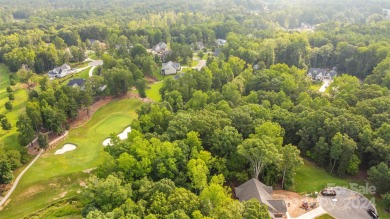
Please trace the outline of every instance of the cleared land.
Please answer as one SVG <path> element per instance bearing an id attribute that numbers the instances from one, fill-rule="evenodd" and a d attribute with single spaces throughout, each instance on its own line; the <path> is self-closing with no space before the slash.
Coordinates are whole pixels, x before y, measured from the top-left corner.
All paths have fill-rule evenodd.
<path id="1" fill-rule="evenodd" d="M 91 120 L 84 126 L 70 131 L 68 137 L 54 149 L 45 153 L 25 175 L 11 197 L 10 198 L 11 202 L 0 212 L 0 218 L 20 218 L 45 207 L 54 201 L 64 198 L 75 196 L 83 183 L 90 174 L 82 172 L 85 170 L 96 167 L 101 163 L 104 157 L 102 141 L 112 133 L 118 133 L 128 126 L 136 116 L 135 110 L 140 106 L 141 102 L 133 99 L 122 99 L 113 101 L 99 109 L 93 116 Z M 61 148 L 66 143 L 78 144 L 76 150 L 60 155 L 54 155 L 55 150 Z"/>

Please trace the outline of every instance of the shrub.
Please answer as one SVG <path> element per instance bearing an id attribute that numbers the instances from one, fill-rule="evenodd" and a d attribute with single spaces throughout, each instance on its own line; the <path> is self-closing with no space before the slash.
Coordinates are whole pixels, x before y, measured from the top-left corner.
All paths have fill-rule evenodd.
<path id="1" fill-rule="evenodd" d="M 13 91 L 13 90 L 11 86 L 8 86 L 6 89 L 6 90 L 8 93 L 12 93 Z"/>
<path id="2" fill-rule="evenodd" d="M 383 202 L 384 206 L 387 211 L 390 211 L 390 193 L 388 193 L 383 195 L 382 194 Z"/>
<path id="3" fill-rule="evenodd" d="M 10 101 L 15 100 L 15 98 L 14 93 L 9 93 L 8 97 Z"/>
<path id="4" fill-rule="evenodd" d="M 12 111 L 13 105 L 11 101 L 7 101 L 5 104 L 5 108 L 10 111 L 11 109 Z"/>

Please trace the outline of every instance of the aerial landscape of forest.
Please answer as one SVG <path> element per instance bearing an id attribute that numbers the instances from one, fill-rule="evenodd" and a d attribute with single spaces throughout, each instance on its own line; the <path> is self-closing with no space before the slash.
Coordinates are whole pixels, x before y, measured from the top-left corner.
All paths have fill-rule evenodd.
<path id="1" fill-rule="evenodd" d="M 0 219 L 28 218 L 147 219 L 204 219 L 255 218 L 339 219 L 390 218 L 390 0 L 351 0 L 337 1 L 315 0 L 21 0 L 0 0 Z"/>

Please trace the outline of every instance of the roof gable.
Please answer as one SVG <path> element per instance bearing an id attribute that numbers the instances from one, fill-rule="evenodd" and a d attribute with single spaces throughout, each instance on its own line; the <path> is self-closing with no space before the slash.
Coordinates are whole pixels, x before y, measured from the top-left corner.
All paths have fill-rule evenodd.
<path id="1" fill-rule="evenodd" d="M 69 81 L 67 85 L 68 86 L 72 87 L 76 85 L 80 87 L 84 85 L 85 81 L 84 79 L 73 79 Z"/>

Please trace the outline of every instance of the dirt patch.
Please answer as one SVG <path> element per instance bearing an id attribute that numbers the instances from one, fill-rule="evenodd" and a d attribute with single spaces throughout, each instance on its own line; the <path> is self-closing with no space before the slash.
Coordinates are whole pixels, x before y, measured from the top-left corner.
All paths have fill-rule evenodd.
<path id="1" fill-rule="evenodd" d="M 307 212 L 311 210 L 311 208 L 310 208 L 306 211 L 305 209 L 301 208 L 301 206 L 303 202 L 307 202 L 310 207 L 310 203 L 317 203 L 317 202 L 316 198 L 309 197 L 303 196 L 293 192 L 282 190 L 274 190 L 273 193 L 272 197 L 275 199 L 281 199 L 285 200 L 286 204 L 287 204 L 288 210 L 289 215 L 293 218 L 297 217 Z M 319 204 L 315 205 L 318 206 L 318 205 Z"/>
<path id="2" fill-rule="evenodd" d="M 40 193 L 46 189 L 45 186 L 41 185 L 36 185 L 29 187 L 27 190 L 17 197 L 23 198 L 21 199 L 26 199 L 35 195 L 39 193 Z"/>
<path id="3" fill-rule="evenodd" d="M 125 97 L 133 99 L 137 99 L 145 103 L 147 103 L 154 102 L 154 101 L 148 98 L 141 98 L 138 93 L 134 93 L 130 91 L 131 92 L 128 92 L 125 96 Z"/>
<path id="4" fill-rule="evenodd" d="M 60 197 L 53 198 L 53 200 L 57 200 L 61 198 L 65 197 L 65 195 L 69 192 L 63 192 L 58 196 Z"/>
<path id="5" fill-rule="evenodd" d="M 145 78 L 147 82 L 148 83 L 152 84 L 156 82 L 157 82 L 157 78 L 152 77 L 148 76 L 145 77 Z"/>

